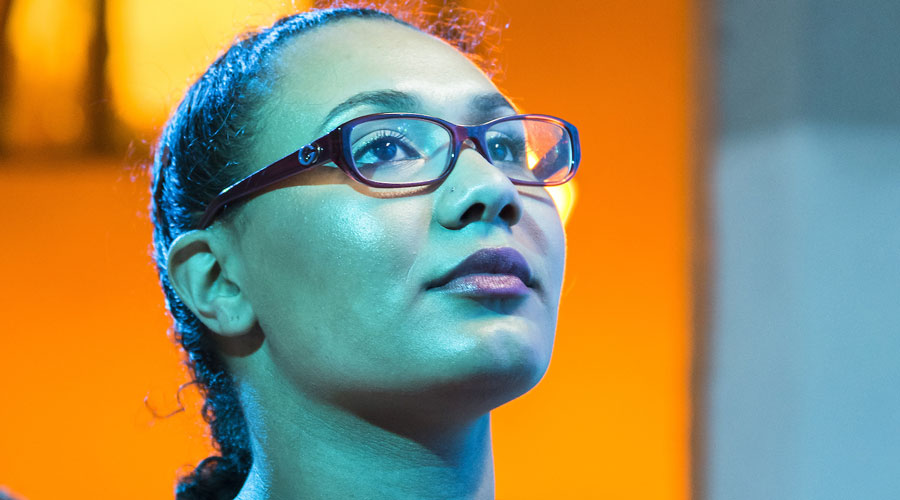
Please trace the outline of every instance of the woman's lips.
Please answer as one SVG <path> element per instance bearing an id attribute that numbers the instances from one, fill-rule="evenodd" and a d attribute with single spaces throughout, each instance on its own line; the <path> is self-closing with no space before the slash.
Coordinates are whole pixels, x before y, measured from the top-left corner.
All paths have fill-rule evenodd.
<path id="1" fill-rule="evenodd" d="M 428 283 L 427 290 L 444 291 L 474 296 L 501 297 L 514 297 L 528 294 L 533 285 L 531 269 L 523 256 L 512 247 L 481 249 L 472 254 L 442 276 Z"/>
<path id="2" fill-rule="evenodd" d="M 518 276 L 506 274 L 470 274 L 455 278 L 446 284 L 432 290 L 464 294 L 464 295 L 498 297 L 514 297 L 528 294 L 530 290 Z"/>

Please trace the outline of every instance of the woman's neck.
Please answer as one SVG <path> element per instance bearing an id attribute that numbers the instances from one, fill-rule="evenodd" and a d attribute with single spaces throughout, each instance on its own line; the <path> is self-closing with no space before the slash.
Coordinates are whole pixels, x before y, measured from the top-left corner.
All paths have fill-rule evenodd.
<path id="1" fill-rule="evenodd" d="M 253 465 L 247 480 L 236 500 L 275 500 L 348 498 L 363 497 L 369 499 L 443 499 L 488 500 L 494 498 L 494 483 L 489 414 L 452 430 L 443 429 L 413 438 L 390 431 L 349 414 L 321 408 L 291 415 L 284 412 L 256 414 L 252 405 L 247 409 L 253 443 Z"/>

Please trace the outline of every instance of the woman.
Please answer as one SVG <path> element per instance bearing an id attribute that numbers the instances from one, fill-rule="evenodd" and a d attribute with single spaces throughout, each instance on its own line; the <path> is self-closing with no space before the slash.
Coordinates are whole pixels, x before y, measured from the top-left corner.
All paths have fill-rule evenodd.
<path id="1" fill-rule="evenodd" d="M 299 14 L 236 43 L 190 88 L 162 134 L 154 164 L 153 209 L 156 255 L 162 283 L 191 370 L 206 398 L 205 417 L 221 456 L 208 458 L 177 486 L 178 499 L 357 498 L 494 498 L 489 411 L 531 389 L 544 374 L 550 359 L 564 265 L 564 235 L 554 204 L 543 187 L 571 180 L 578 162 L 577 131 L 563 120 L 537 115 L 519 115 L 479 68 L 452 46 L 383 12 L 347 8 Z"/>

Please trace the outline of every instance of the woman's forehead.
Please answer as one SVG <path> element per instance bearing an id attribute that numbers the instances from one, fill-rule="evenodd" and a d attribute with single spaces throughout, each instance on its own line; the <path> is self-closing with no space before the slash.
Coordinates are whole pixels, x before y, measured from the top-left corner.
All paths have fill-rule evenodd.
<path id="1" fill-rule="evenodd" d="M 402 111 L 434 114 L 446 119 L 465 121 L 475 107 L 484 108 L 485 96 L 498 95 L 496 87 L 470 60 L 443 41 L 400 24 L 384 20 L 344 20 L 315 30 L 298 38 L 285 47 L 279 62 L 280 77 L 275 90 L 279 105 L 316 129 L 324 129 L 362 114 L 381 111 Z M 347 102 L 360 105 L 348 107 Z"/>

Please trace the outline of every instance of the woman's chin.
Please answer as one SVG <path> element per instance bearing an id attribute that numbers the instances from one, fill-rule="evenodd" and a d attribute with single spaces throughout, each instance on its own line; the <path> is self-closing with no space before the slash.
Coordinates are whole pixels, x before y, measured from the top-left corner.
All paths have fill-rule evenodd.
<path id="1" fill-rule="evenodd" d="M 519 396 L 533 387 L 543 376 L 549 363 L 553 345 L 553 328 L 532 319 L 514 316 L 501 318 L 486 318 L 480 321 L 464 324 L 466 331 L 462 334 L 469 340 L 458 343 L 460 350 L 452 354 L 455 358 L 448 369 L 459 381 L 469 380 L 467 384 L 484 393 L 499 394 L 508 394 L 500 404 Z"/>
<path id="2" fill-rule="evenodd" d="M 459 399 L 467 399 L 479 402 L 481 408 L 489 410 L 523 394 L 536 385 L 546 372 L 552 351 L 554 332 L 553 327 L 531 319 L 515 316 L 483 318 L 481 320 L 459 323 L 460 331 L 448 332 L 448 338 L 455 338 L 456 342 L 443 353 L 444 359 L 435 360 L 436 365 L 443 365 L 441 372 L 436 374 L 438 386 L 446 386 L 458 392 Z"/>
<path id="3" fill-rule="evenodd" d="M 497 330 L 490 332 L 479 332 L 479 337 L 473 342 L 461 342 L 461 348 L 453 352 L 444 352 L 442 356 L 417 366 L 397 367 L 405 373 L 401 380 L 396 379 L 387 384 L 353 384 L 353 389 L 340 395 L 338 404 L 376 424 L 402 433 L 405 425 L 411 429 L 446 428 L 468 424 L 482 417 L 494 409 L 524 394 L 536 385 L 544 375 L 549 363 L 552 340 L 541 342 L 519 330 Z"/>

